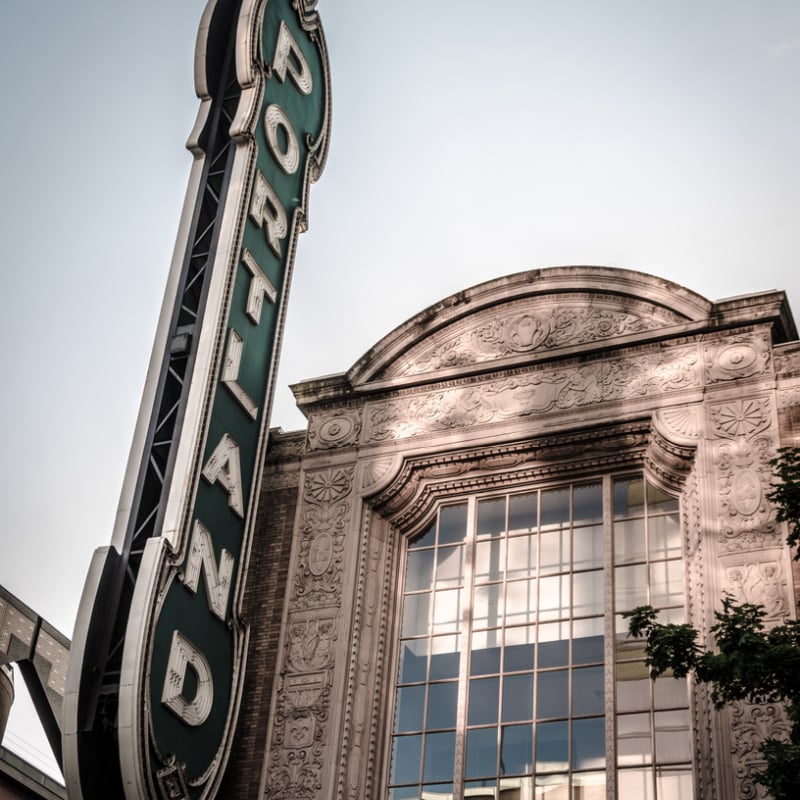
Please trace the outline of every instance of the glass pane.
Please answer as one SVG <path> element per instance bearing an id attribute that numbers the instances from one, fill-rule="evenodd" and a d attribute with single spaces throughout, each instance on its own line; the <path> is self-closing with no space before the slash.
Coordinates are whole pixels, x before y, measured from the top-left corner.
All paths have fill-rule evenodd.
<path id="1" fill-rule="evenodd" d="M 425 754 L 423 776 L 424 781 L 435 781 L 452 780 L 454 772 L 455 732 L 450 732 L 427 734 L 425 738 Z"/>
<path id="2" fill-rule="evenodd" d="M 542 723 L 538 724 L 535 729 L 536 737 L 536 771 L 541 772 L 552 772 L 568 769 L 568 724 L 565 720 L 560 722 Z"/>
<path id="3" fill-rule="evenodd" d="M 467 731 L 467 750 L 465 778 L 475 778 L 483 776 L 495 776 L 497 772 L 497 729 L 493 727 Z"/>
<path id="4" fill-rule="evenodd" d="M 503 623 L 503 584 L 490 584 L 474 588 L 473 624 L 475 628 L 490 627 L 496 627 Z"/>
<path id="5" fill-rule="evenodd" d="M 404 600 L 404 606 L 402 632 L 402 636 L 411 636 L 424 634 L 428 633 L 429 623 L 429 617 L 431 593 L 425 593 L 414 595 L 407 595 Z"/>
<path id="6" fill-rule="evenodd" d="M 419 731 L 423 730 L 425 685 L 406 687 L 398 689 L 396 698 L 395 732 Z"/>
<path id="7" fill-rule="evenodd" d="M 526 725 L 504 726 L 501 730 L 501 750 L 500 773 L 505 775 L 531 772 L 532 766 L 532 725 Z"/>
<path id="8" fill-rule="evenodd" d="M 582 664 L 604 661 L 604 621 L 602 616 L 588 619 L 577 620 L 573 621 L 573 649 L 572 664 Z"/>
<path id="9" fill-rule="evenodd" d="M 683 604 L 684 598 L 684 564 L 682 560 L 657 562 L 650 565 L 651 596 L 651 604 L 656 607 L 666 605 L 674 605 Z"/>
<path id="10" fill-rule="evenodd" d="M 645 524 L 644 519 L 633 520 L 614 523 L 614 564 L 621 564 L 645 560 L 646 545 Z"/>
<path id="11" fill-rule="evenodd" d="M 688 691 L 686 678 L 660 677 L 656 679 L 654 686 L 654 704 L 657 709 L 686 707 L 688 704 Z"/>
<path id="12" fill-rule="evenodd" d="M 568 670 L 563 670 L 548 672 L 542 672 L 537 674 L 537 708 L 536 713 L 537 719 L 552 717 L 566 717 L 568 713 Z"/>
<path id="13" fill-rule="evenodd" d="M 460 505 L 445 507 L 440 510 L 439 531 L 439 544 L 453 544 L 463 542 L 466 534 L 467 508 L 466 503 Z"/>
<path id="14" fill-rule="evenodd" d="M 401 645 L 399 676 L 399 682 L 404 683 L 422 681 L 426 679 L 428 647 L 429 643 L 428 639 L 405 641 Z"/>
<path id="15" fill-rule="evenodd" d="M 433 632 L 437 634 L 442 633 L 458 632 L 462 610 L 462 589 L 435 591 L 435 600 L 433 620 Z"/>
<path id="16" fill-rule="evenodd" d="M 526 531 L 533 531 L 537 526 L 538 514 L 537 510 L 538 494 L 534 492 L 529 494 L 519 495 L 514 495 L 509 498 L 509 519 L 508 528 L 510 533 Z"/>
<path id="17" fill-rule="evenodd" d="M 514 581 L 506 583 L 506 625 L 530 623 L 535 621 L 536 615 L 537 597 L 536 599 L 537 586 L 535 579 Z"/>
<path id="18" fill-rule="evenodd" d="M 603 517 L 602 496 L 602 483 L 593 483 L 595 484 L 582 485 L 574 487 L 573 494 L 573 524 L 598 521 L 602 521 Z"/>
<path id="19" fill-rule="evenodd" d="M 564 525 L 568 526 L 570 518 L 570 494 L 569 489 L 557 489 L 541 492 L 541 512 L 540 525 L 542 529 L 554 525 Z"/>
<path id="20" fill-rule="evenodd" d="M 499 687 L 499 677 L 469 680 L 469 689 L 468 725 L 474 725 L 496 723 L 498 719 Z"/>
<path id="21" fill-rule="evenodd" d="M 505 677 L 503 683 L 502 722 L 522 721 L 531 719 L 533 715 L 533 674 L 526 674 L 509 676 Z"/>
<path id="22" fill-rule="evenodd" d="M 644 485 L 641 478 L 627 478 L 614 481 L 614 516 L 617 518 L 621 517 L 640 516 L 644 514 Z"/>
<path id="23" fill-rule="evenodd" d="M 537 539 L 534 535 L 513 537 L 508 540 L 508 562 L 507 575 L 509 579 L 534 575 L 536 571 L 537 551 Z"/>
<path id="24" fill-rule="evenodd" d="M 437 589 L 447 586 L 456 586 L 462 584 L 464 579 L 464 571 L 463 556 L 464 550 L 463 546 L 439 548 L 437 553 L 436 580 Z"/>
<path id="25" fill-rule="evenodd" d="M 605 721 L 603 717 L 574 720 L 572 724 L 572 769 L 602 769 L 605 765 Z"/>
<path id="26" fill-rule="evenodd" d="M 620 770 L 618 773 L 618 797 L 640 800 L 654 800 L 653 777 L 650 768 L 646 769 Z M 663 800 L 675 800 L 669 794 Z"/>
<path id="27" fill-rule="evenodd" d="M 464 785 L 465 789 L 464 796 L 470 800 L 477 798 L 477 800 L 497 800 L 497 788 L 495 779 L 485 779 L 477 781 L 466 781 Z"/>
<path id="28" fill-rule="evenodd" d="M 552 776 L 537 776 L 535 779 L 534 796 L 535 800 L 569 800 L 568 777 L 565 775 L 554 775 Z"/>
<path id="29" fill-rule="evenodd" d="M 418 538 L 409 543 L 409 549 L 414 548 L 433 546 L 435 543 L 436 525 L 434 521 Z"/>
<path id="30" fill-rule="evenodd" d="M 478 502 L 477 517 L 477 536 L 497 536 L 501 534 L 505 531 L 505 512 L 506 502 L 505 498 L 494 498 L 496 499 L 482 500 Z"/>
<path id="31" fill-rule="evenodd" d="M 649 714 L 617 715 L 617 736 L 618 764 L 622 766 L 652 763 L 652 746 L 650 732 L 650 721 Z"/>
<path id="32" fill-rule="evenodd" d="M 649 677 L 635 679 L 631 678 L 621 680 L 618 672 L 616 687 L 617 696 L 616 700 L 617 710 L 620 712 L 643 711 L 650 708 L 650 689 L 651 681 Z"/>
<path id="33" fill-rule="evenodd" d="M 677 514 L 667 516 L 650 518 L 648 522 L 649 534 L 649 546 L 651 559 L 679 558 L 682 554 L 682 544 L 679 518 Z"/>
<path id="34" fill-rule="evenodd" d="M 395 737 L 393 743 L 391 778 L 391 783 L 413 783 L 419 781 L 422 735 L 409 736 Z"/>
<path id="35" fill-rule="evenodd" d="M 452 800 L 453 794 L 453 783 L 438 783 L 436 784 L 427 784 L 422 787 L 423 791 L 422 796 L 425 800 Z"/>
<path id="36" fill-rule="evenodd" d="M 615 607 L 617 611 L 626 611 L 648 603 L 647 591 L 648 571 L 646 564 L 621 567 L 615 568 Z"/>
<path id="37" fill-rule="evenodd" d="M 604 588 L 603 573 L 600 569 L 594 571 L 577 573 L 573 574 L 573 590 L 572 594 L 573 616 L 586 616 L 598 614 L 602 614 L 604 610 Z"/>
<path id="38" fill-rule="evenodd" d="M 682 768 L 656 768 L 656 781 L 659 798 L 665 798 L 669 800 L 694 800 L 694 791 L 692 770 L 688 767 Z"/>
<path id="39" fill-rule="evenodd" d="M 505 566 L 505 539 L 493 539 L 486 541 L 478 542 L 475 548 L 475 578 L 476 582 L 494 581 L 503 579 Z"/>
<path id="40" fill-rule="evenodd" d="M 647 496 L 648 514 L 659 512 L 678 511 L 678 499 L 667 494 L 648 482 L 647 487 Z"/>
<path id="41" fill-rule="evenodd" d="M 431 651 L 430 680 L 439 680 L 451 678 L 457 678 L 459 673 L 460 655 L 458 651 L 458 636 L 439 636 L 431 639 Z"/>
<path id="42" fill-rule="evenodd" d="M 504 668 L 505 672 L 533 669 L 535 627 L 508 628 L 505 632 Z"/>
<path id="43" fill-rule="evenodd" d="M 689 714 L 688 710 L 677 710 L 656 712 L 654 716 L 655 742 L 655 753 L 658 763 L 677 763 L 690 761 L 692 755 Z"/>
<path id="44" fill-rule="evenodd" d="M 476 675 L 498 673 L 500 669 L 501 648 L 498 643 L 501 632 L 498 628 L 487 631 L 483 631 L 473 634 L 470 658 L 470 675 Z"/>
<path id="45" fill-rule="evenodd" d="M 572 712 L 573 716 L 604 713 L 604 666 L 576 669 L 572 671 L 573 692 L 572 703 Z"/>
<path id="46" fill-rule="evenodd" d="M 569 574 L 539 579 L 539 620 L 550 620 L 569 617 L 569 591 L 570 583 Z"/>
<path id="47" fill-rule="evenodd" d="M 540 570 L 541 574 L 567 571 L 570 564 L 570 538 L 569 530 L 558 530 L 541 534 L 539 538 L 540 544 Z"/>
<path id="48" fill-rule="evenodd" d="M 602 525 L 589 527 L 577 528 L 573 530 L 573 568 L 578 569 L 597 567 L 602 567 L 604 562 L 604 533 Z"/>
<path id="49" fill-rule="evenodd" d="M 406 581 L 406 591 L 412 591 L 428 589 L 432 588 L 433 567 L 434 559 L 434 550 L 409 551 L 407 562 Z"/>
<path id="50" fill-rule="evenodd" d="M 420 794 L 418 786 L 407 786 L 405 787 L 401 787 L 391 788 L 389 791 L 389 800 L 420 800 Z"/>
<path id="51" fill-rule="evenodd" d="M 544 668 L 560 666 L 567 666 L 569 657 L 569 622 L 564 622 L 539 625 L 539 646 L 538 650 L 539 658 L 538 668 Z"/>
<path id="52" fill-rule="evenodd" d="M 573 787 L 572 800 L 606 800 L 606 778 L 604 772 L 593 772 L 591 773 L 580 773 L 573 775 Z"/>
<path id="53" fill-rule="evenodd" d="M 428 704 L 426 729 L 450 728 L 456 726 L 458 686 L 457 682 L 430 684 Z"/>

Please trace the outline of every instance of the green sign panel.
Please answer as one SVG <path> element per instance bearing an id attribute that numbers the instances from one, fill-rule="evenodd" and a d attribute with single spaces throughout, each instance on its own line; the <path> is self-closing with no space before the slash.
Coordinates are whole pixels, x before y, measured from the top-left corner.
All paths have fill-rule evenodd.
<path id="1" fill-rule="evenodd" d="M 227 162 L 227 192 L 197 349 L 197 356 L 161 534 L 147 541 L 134 591 L 126 636 L 120 693 L 119 742 L 123 782 L 127 798 L 212 798 L 216 793 L 230 747 L 242 685 L 247 632 L 238 618 L 265 446 L 269 407 L 297 235 L 305 229 L 309 184 L 319 176 L 327 149 L 330 105 L 327 59 L 321 27 L 312 5 L 283 0 L 244 0 L 236 23 L 235 58 L 241 99 L 230 124 L 234 150 Z"/>

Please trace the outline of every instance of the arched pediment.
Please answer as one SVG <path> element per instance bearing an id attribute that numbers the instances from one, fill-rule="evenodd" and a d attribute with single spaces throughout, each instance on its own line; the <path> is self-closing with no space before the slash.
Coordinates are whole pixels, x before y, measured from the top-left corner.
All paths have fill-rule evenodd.
<path id="1" fill-rule="evenodd" d="M 487 282 L 449 297 L 428 308 L 391 332 L 354 365 L 347 375 L 352 386 L 378 381 L 411 378 L 445 370 L 477 368 L 486 363 L 505 362 L 512 364 L 538 356 L 579 349 L 591 349 L 597 343 L 607 346 L 630 337 L 640 338 L 661 330 L 708 319 L 712 304 L 704 298 L 676 284 L 644 273 L 605 267 L 560 267 L 524 272 Z"/>

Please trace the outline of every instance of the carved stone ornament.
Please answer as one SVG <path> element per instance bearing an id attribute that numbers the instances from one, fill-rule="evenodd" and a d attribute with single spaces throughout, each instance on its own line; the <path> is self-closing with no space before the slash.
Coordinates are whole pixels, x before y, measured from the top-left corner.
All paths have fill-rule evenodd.
<path id="1" fill-rule="evenodd" d="M 727 567 L 725 574 L 724 591 L 738 603 L 749 603 L 763 606 L 768 621 L 781 622 L 788 614 L 789 604 L 786 588 L 787 582 L 782 573 L 779 560 L 737 564 Z"/>
<path id="2" fill-rule="evenodd" d="M 668 351 L 616 359 L 559 369 L 530 372 L 505 378 L 445 389 L 420 395 L 368 404 L 363 440 L 369 442 L 403 439 L 412 436 L 505 420 L 512 418 L 545 414 L 607 402 L 659 395 L 669 392 L 701 386 L 697 347 L 675 347 Z"/>
<path id="3" fill-rule="evenodd" d="M 358 411 L 348 411 L 331 414 L 314 414 L 310 416 L 308 429 L 309 449 L 314 450 L 329 449 L 348 445 L 356 442 L 361 428 L 361 420 Z"/>
<path id="4" fill-rule="evenodd" d="M 328 729 L 331 685 L 336 664 L 333 656 L 337 633 L 337 620 L 342 603 L 344 559 L 344 539 L 351 510 L 354 467 L 335 467 L 306 474 L 299 511 L 299 544 L 290 567 L 293 577 L 290 583 L 284 651 L 280 669 L 282 676 L 277 691 L 269 752 L 268 782 L 264 796 L 273 800 L 310 800 L 319 796 L 322 790 L 323 753 L 333 733 Z"/>
<path id="5" fill-rule="evenodd" d="M 784 347 L 779 347 L 774 350 L 773 358 L 775 371 L 778 375 L 800 374 L 800 348 L 795 344 Z"/>
<path id="6" fill-rule="evenodd" d="M 750 438 L 756 434 L 767 429 L 771 421 L 769 399 L 764 397 L 745 400 L 740 400 L 709 407 L 709 416 L 712 426 L 712 434 L 723 438 L 734 439 L 741 437 Z"/>
<path id="7" fill-rule="evenodd" d="M 190 800 L 190 796 L 185 777 L 183 764 L 177 764 L 174 756 L 170 756 L 165 760 L 166 766 L 156 772 L 158 787 L 162 800 Z"/>
<path id="8" fill-rule="evenodd" d="M 682 321 L 678 316 L 647 303 L 581 294 L 549 295 L 546 301 L 539 297 L 532 297 L 484 310 L 433 335 L 422 344 L 416 346 L 384 373 L 384 377 L 406 376 L 488 362 L 517 355 L 608 340 L 633 334 L 639 334 Z"/>
<path id="9" fill-rule="evenodd" d="M 792 408 L 800 405 L 800 387 L 793 387 L 777 391 L 778 407 L 782 409 Z"/>
<path id="10" fill-rule="evenodd" d="M 764 788 L 756 784 L 752 776 L 753 770 L 763 766 L 764 762 L 758 747 L 767 738 L 787 739 L 791 726 L 782 709 L 774 704 L 762 704 L 754 705 L 743 701 L 733 705 L 731 717 L 731 730 L 732 734 L 731 749 L 733 756 L 737 800 L 753 800 L 767 797 Z"/>
<path id="11" fill-rule="evenodd" d="M 766 372 L 769 368 L 770 348 L 769 336 L 767 332 L 759 332 L 751 335 L 722 340 L 716 343 L 707 343 L 704 347 L 704 358 L 706 369 L 706 381 L 710 384 L 748 377 Z"/>

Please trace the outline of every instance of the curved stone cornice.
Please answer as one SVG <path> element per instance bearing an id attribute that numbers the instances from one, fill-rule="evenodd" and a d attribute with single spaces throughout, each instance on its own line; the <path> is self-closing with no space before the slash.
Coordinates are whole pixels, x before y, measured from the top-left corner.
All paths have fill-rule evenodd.
<path id="1" fill-rule="evenodd" d="M 674 283 L 639 272 L 614 268 L 574 266 L 532 270 L 487 282 L 453 295 L 426 309 L 387 335 L 360 359 L 347 373 L 347 382 L 354 387 L 379 379 L 419 374 L 452 366 L 457 367 L 523 355 L 541 349 L 548 350 L 613 339 L 689 322 L 699 322 L 707 320 L 713 306 L 708 300 Z"/>

